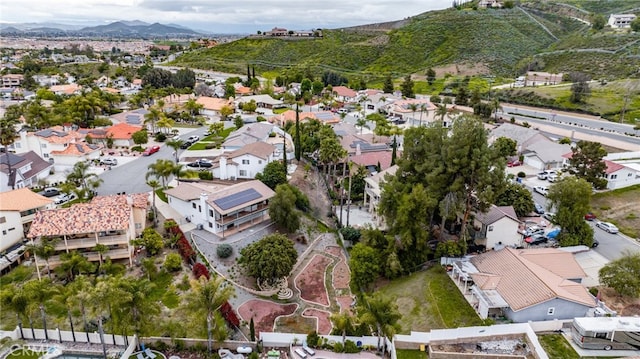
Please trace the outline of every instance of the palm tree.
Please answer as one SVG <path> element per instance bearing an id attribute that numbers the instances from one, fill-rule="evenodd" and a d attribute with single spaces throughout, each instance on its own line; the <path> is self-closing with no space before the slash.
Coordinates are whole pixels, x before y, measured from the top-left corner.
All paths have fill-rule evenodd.
<path id="1" fill-rule="evenodd" d="M 189 99 L 183 106 L 185 110 L 187 110 L 191 117 L 198 115 L 203 108 L 203 105 L 198 103 L 193 99 Z"/>
<path id="2" fill-rule="evenodd" d="M 502 111 L 503 109 L 500 103 L 500 101 L 498 97 L 497 96 L 493 98 L 491 102 L 491 107 L 495 114 L 495 120 L 497 123 L 498 117 L 498 111 Z"/>
<path id="3" fill-rule="evenodd" d="M 100 184 L 103 180 L 99 178 L 97 174 L 89 172 L 90 166 L 88 162 L 77 162 L 73 167 L 71 172 L 67 176 L 67 180 L 74 183 L 78 186 L 80 186 L 80 189 L 76 191 L 76 193 L 80 199 L 86 200 L 93 197 L 93 191 L 98 188 Z"/>
<path id="4" fill-rule="evenodd" d="M 180 139 L 174 139 L 176 140 L 171 140 L 166 142 L 167 146 L 171 147 L 174 151 L 175 157 L 175 162 L 178 163 L 178 152 L 184 141 Z"/>
<path id="5" fill-rule="evenodd" d="M 427 113 L 428 115 L 428 110 L 426 104 L 422 103 L 424 104 L 420 104 L 419 111 L 420 109 L 420 126 L 422 126 L 422 119 L 423 113 Z"/>
<path id="6" fill-rule="evenodd" d="M 0 302 L 4 310 L 12 311 L 16 314 L 18 326 L 19 327 L 21 339 L 24 339 L 22 322 L 22 318 L 28 317 L 29 298 L 26 295 L 22 287 L 14 286 L 13 284 L 9 284 L 0 291 Z M 32 328 L 32 334 L 33 332 L 33 326 Z M 35 335 L 33 335 L 34 339 Z"/>
<path id="7" fill-rule="evenodd" d="M 89 340 L 89 331 L 87 317 L 87 305 L 94 302 L 92 300 L 93 285 L 88 277 L 80 275 L 75 278 L 75 280 L 69 284 L 70 288 L 73 292 L 73 294 L 70 299 L 71 302 L 76 305 L 79 306 L 82 317 L 83 323 L 83 329 L 86 334 L 88 342 Z"/>
<path id="8" fill-rule="evenodd" d="M 347 331 L 353 329 L 354 320 L 353 316 L 346 310 L 339 313 L 335 313 L 331 315 L 330 319 L 333 324 L 333 328 L 342 335 L 342 343 L 344 344 L 346 340 L 346 335 Z"/>
<path id="9" fill-rule="evenodd" d="M 191 282 L 191 294 L 187 305 L 198 318 L 206 317 L 208 341 L 208 351 L 212 352 L 212 336 L 213 324 L 217 328 L 219 325 L 219 317 L 221 316 L 219 312 L 220 307 L 230 299 L 235 293 L 234 288 L 226 283 L 224 279 L 219 275 L 208 280 L 203 276 L 199 280 Z"/>
<path id="10" fill-rule="evenodd" d="M 159 129 L 162 129 L 164 133 L 168 134 L 171 128 L 175 125 L 175 121 L 167 116 L 163 114 L 157 122 L 156 125 Z"/>
<path id="11" fill-rule="evenodd" d="M 440 116 L 440 120 L 443 121 L 445 117 L 448 113 L 447 105 L 445 104 L 438 104 L 435 113 L 436 116 Z"/>
<path id="12" fill-rule="evenodd" d="M 365 296 L 359 308 L 360 320 L 363 322 L 375 327 L 378 338 L 378 350 L 381 346 L 381 337 L 383 335 L 390 339 L 396 333 L 401 329 L 398 322 L 401 317 L 397 305 L 393 299 L 384 297 L 379 291 L 370 296 Z M 383 347 L 383 358 L 386 350 L 386 344 Z"/>
<path id="13" fill-rule="evenodd" d="M 103 244 L 99 243 L 93 248 L 93 251 L 97 252 L 99 255 L 99 267 L 102 267 L 103 261 L 103 255 L 109 251 L 109 247 Z"/>
<path id="14" fill-rule="evenodd" d="M 65 287 L 61 287 L 59 293 L 53 298 L 66 309 L 66 315 L 69 322 L 73 340 L 74 342 L 76 341 L 75 330 L 72 311 L 74 306 L 73 299 L 73 295 L 75 294 L 74 290 L 71 285 Z"/>
<path id="15" fill-rule="evenodd" d="M 414 115 L 415 117 L 415 111 L 416 113 L 418 109 L 418 105 L 415 103 L 410 103 L 409 105 L 408 103 L 408 108 L 413 112 L 412 117 L 412 123 L 415 127 L 415 120 Z"/>
<path id="16" fill-rule="evenodd" d="M 92 294 L 94 298 L 94 302 L 97 304 L 95 308 L 101 318 L 103 311 L 106 310 L 110 325 L 110 330 L 115 339 L 116 325 L 116 321 L 119 319 L 114 316 L 112 309 L 113 308 L 118 306 L 124 294 L 120 287 L 118 285 L 119 277 L 111 276 L 99 278 L 95 286 Z"/>
<path id="17" fill-rule="evenodd" d="M 152 202 L 154 213 L 154 227 L 156 222 L 157 224 L 157 217 L 156 196 L 156 190 L 159 186 L 160 188 L 160 183 L 156 180 L 151 180 L 147 179 L 146 184 L 149 185 L 152 189 Z"/>
<path id="18" fill-rule="evenodd" d="M 154 176 L 157 178 L 162 179 L 162 187 L 166 189 L 166 184 L 170 176 L 175 173 L 177 165 L 172 162 L 174 161 L 163 159 L 159 159 L 154 163 L 149 165 L 148 168 L 149 169 L 145 177 L 147 180 L 150 176 Z"/>
<path id="19" fill-rule="evenodd" d="M 141 278 L 132 280 L 129 278 L 123 279 L 118 281 L 118 287 L 122 292 L 119 304 L 117 308 L 113 308 L 120 320 L 121 325 L 125 331 L 129 324 L 133 324 L 135 334 L 140 338 L 141 332 L 145 331 L 150 323 L 154 323 L 154 317 L 160 313 L 160 308 L 159 301 L 153 299 L 153 292 L 156 286 L 146 278 Z"/>
<path id="20" fill-rule="evenodd" d="M 155 131 L 156 123 L 164 117 L 166 117 L 164 113 L 159 106 L 153 106 L 149 108 L 149 112 L 148 113 L 144 115 L 145 119 L 144 124 L 150 123 L 151 125 L 151 132 L 153 133 L 157 132 Z"/>
<path id="21" fill-rule="evenodd" d="M 26 110 L 24 115 L 27 123 L 31 128 L 37 130 L 49 127 L 50 123 L 49 124 L 50 115 L 49 110 L 43 106 L 39 99 L 31 102 L 26 106 Z"/>
<path id="22" fill-rule="evenodd" d="M 356 127 L 360 127 L 360 131 L 361 135 L 364 127 L 365 127 L 369 129 L 371 128 L 367 125 L 368 120 L 364 117 L 360 117 L 362 118 L 358 118 L 356 122 Z"/>
<path id="23" fill-rule="evenodd" d="M 53 280 L 51 275 L 51 271 L 48 260 L 55 254 L 55 247 L 56 243 L 61 239 L 56 238 L 48 240 L 45 239 L 41 239 L 40 243 L 36 244 L 32 241 L 31 244 L 27 245 L 27 249 L 31 251 L 37 256 L 45 260 L 48 276 L 50 280 Z M 40 272 L 38 269 L 38 279 L 40 279 Z"/>
<path id="24" fill-rule="evenodd" d="M 57 286 L 53 286 L 51 281 L 47 279 L 43 280 L 31 280 L 25 283 L 23 287 L 27 297 L 32 304 L 37 306 L 40 312 L 42 318 L 45 337 L 46 340 L 48 340 L 46 313 L 45 308 L 45 304 L 51 297 L 55 295 L 58 290 Z"/>
<path id="25" fill-rule="evenodd" d="M 13 144 L 18 136 L 18 133 L 16 128 L 19 124 L 19 118 L 20 116 L 19 107 L 9 106 L 6 111 L 0 122 L 0 144 L 4 147 L 5 157 L 8 169 L 8 177 L 9 181 L 8 184 L 13 189 L 15 189 L 15 179 L 12 175 L 13 172 L 8 147 Z"/>
<path id="26" fill-rule="evenodd" d="M 60 255 L 61 263 L 58 267 L 55 268 L 59 275 L 65 276 L 67 280 L 72 281 L 76 278 L 75 277 L 81 274 L 91 273 L 95 270 L 95 266 L 85 257 L 81 254 L 76 251 L 73 251 L 68 253 L 64 253 Z"/>

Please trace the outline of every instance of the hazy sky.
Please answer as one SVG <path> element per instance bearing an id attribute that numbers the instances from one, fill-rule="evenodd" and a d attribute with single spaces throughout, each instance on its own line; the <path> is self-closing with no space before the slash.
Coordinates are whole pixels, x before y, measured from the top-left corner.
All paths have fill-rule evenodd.
<path id="1" fill-rule="evenodd" d="M 241 0 L 231 1 L 209 0 L 113 0 L 107 1 L 89 0 L 4 0 L 0 2 L 0 21 L 17 23 L 52 22 L 75 25 L 94 25 L 120 20 L 139 20 L 151 23 L 155 22 L 180 24 L 191 28 L 223 33 L 232 33 L 237 32 L 252 33 L 258 30 L 268 30 L 275 26 L 285 27 L 289 29 L 303 30 L 315 28 L 332 28 L 396 20 L 431 10 L 442 9 L 451 6 L 452 0 L 367 0 L 363 1 L 343 0 L 306 0 L 290 1 L 268 0 Z"/>

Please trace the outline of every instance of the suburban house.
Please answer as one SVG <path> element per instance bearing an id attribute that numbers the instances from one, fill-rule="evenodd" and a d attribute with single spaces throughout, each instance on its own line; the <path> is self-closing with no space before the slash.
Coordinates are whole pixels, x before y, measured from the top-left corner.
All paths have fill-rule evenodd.
<path id="1" fill-rule="evenodd" d="M 532 321 L 560 320 L 586 316 L 593 308 L 597 307 L 597 301 L 580 282 L 587 276 L 571 253 L 553 248 L 525 249 L 515 249 L 507 247 L 499 250 L 490 251 L 453 263 L 452 276 L 455 281 L 464 282 L 464 295 L 470 289 L 471 303 L 482 319 L 501 317 L 517 323 Z"/>
<path id="2" fill-rule="evenodd" d="M 502 8 L 503 6 L 502 1 L 496 0 L 480 0 L 478 3 L 478 8 Z"/>
<path id="3" fill-rule="evenodd" d="M 131 125 L 126 122 L 121 122 L 106 128 L 85 130 L 81 129 L 80 132 L 86 132 L 88 136 L 94 140 L 102 142 L 103 145 L 106 146 L 106 140 L 110 138 L 113 142 L 113 146 L 120 147 L 129 147 L 134 145 L 132 135 L 136 132 L 142 130 L 142 126 Z"/>
<path id="4" fill-rule="evenodd" d="M 262 95 L 257 95 L 243 96 L 236 99 L 236 103 L 239 104 L 249 103 L 253 100 L 256 104 L 258 109 L 262 108 L 271 109 L 277 108 L 284 107 L 284 101 L 275 99 L 270 96 L 271 95 L 265 94 L 260 94 Z"/>
<path id="5" fill-rule="evenodd" d="M 394 177 L 399 167 L 395 165 L 364 179 L 365 183 L 364 200 L 363 205 L 368 212 L 372 214 L 372 221 L 380 228 L 385 227 L 383 216 L 379 215 L 378 207 L 382 192 L 382 188 L 381 187 L 384 182 L 387 175 Z"/>
<path id="6" fill-rule="evenodd" d="M 225 180 L 229 179 L 233 180 L 238 179 L 253 179 L 257 174 L 262 172 L 267 164 L 273 161 L 277 150 L 275 146 L 265 142 L 260 141 L 248 144 L 241 148 L 232 152 L 222 153 L 213 163 L 212 171 L 214 178 Z"/>
<path id="7" fill-rule="evenodd" d="M 544 141 L 538 141 L 528 146 L 523 153 L 524 159 L 523 163 L 539 170 L 553 169 L 561 167 L 564 162 L 564 155 L 572 152 L 571 147 L 565 144 L 561 144 L 548 140 Z"/>
<path id="8" fill-rule="evenodd" d="M 497 138 L 504 137 L 516 141 L 517 145 L 516 149 L 519 154 L 525 151 L 528 146 L 539 141 L 547 141 L 548 138 L 536 130 L 508 123 L 504 123 L 491 130 L 488 141 L 491 145 Z"/>
<path id="9" fill-rule="evenodd" d="M 235 110 L 232 99 L 217 98 L 213 97 L 201 96 L 197 98 L 196 103 L 202 105 L 201 114 L 209 117 L 220 116 L 220 111 L 224 106 L 228 106 Z"/>
<path id="10" fill-rule="evenodd" d="M 506 246 L 516 247 L 522 245 L 522 236 L 518 231 L 520 223 L 513 207 L 511 206 L 492 206 L 487 213 L 478 213 L 475 215 L 473 236 L 476 245 L 483 245 L 487 249 L 497 249 Z"/>
<path id="11" fill-rule="evenodd" d="M 34 244 L 43 240 L 55 240 L 54 248 L 56 252 L 48 261 L 49 265 L 53 268 L 62 262 L 61 254 L 78 251 L 90 261 L 97 262 L 107 257 L 113 260 L 127 259 L 131 266 L 133 262 L 134 247 L 129 242 L 142 233 L 145 226 L 148 203 L 148 192 L 139 194 L 100 196 L 93 198 L 91 202 L 74 204 L 71 207 L 37 211 L 27 236 Z M 99 244 L 108 246 L 108 251 L 101 256 L 94 248 Z M 43 265 L 45 262 L 36 258 L 36 266 Z"/>
<path id="12" fill-rule="evenodd" d="M 403 122 L 412 121 L 411 124 L 426 123 L 430 122 L 429 117 L 433 120 L 434 118 L 434 111 L 438 108 L 427 99 L 406 99 L 404 100 L 398 100 L 386 106 L 385 110 L 390 118 L 394 118 Z"/>
<path id="13" fill-rule="evenodd" d="M 20 74 L 7 74 L 1 76 L 1 82 L 0 87 L 9 88 L 15 88 L 20 87 L 24 79 L 24 75 Z"/>
<path id="14" fill-rule="evenodd" d="M 341 102 L 351 102 L 355 101 L 357 96 L 357 92 L 347 87 L 343 86 L 336 86 L 332 88 L 333 94 L 334 92 L 335 99 Z"/>
<path id="15" fill-rule="evenodd" d="M 253 180 L 228 186 L 219 184 L 187 183 L 182 183 L 178 186 L 165 191 L 170 206 L 177 211 L 185 216 L 186 220 L 195 224 L 198 229 L 202 229 L 215 234 L 223 238 L 229 235 L 243 230 L 269 220 L 268 210 L 269 200 L 276 194 L 261 181 Z"/>
<path id="16" fill-rule="evenodd" d="M 299 112 L 298 117 L 301 123 L 306 121 L 313 120 L 317 120 L 324 124 L 328 124 L 331 125 L 335 124 L 340 123 L 341 119 L 338 115 L 330 111 L 321 111 L 319 112 Z M 288 122 L 295 122 L 296 116 L 295 110 L 288 110 L 280 114 L 276 115 L 269 118 L 269 122 L 277 124 L 280 126 L 284 126 Z"/>
<path id="17" fill-rule="evenodd" d="M 0 230 L 2 234 L 0 237 L 0 252 L 3 252 L 15 245 L 22 242 L 29 230 L 32 221 L 36 212 L 45 209 L 53 208 L 53 200 L 36 193 L 27 188 L 21 188 L 4 192 L 0 192 Z"/>
<path id="18" fill-rule="evenodd" d="M 288 34 L 288 30 L 285 28 L 274 27 L 271 31 L 265 31 L 264 34 L 266 36 L 287 36 Z"/>
<path id="19" fill-rule="evenodd" d="M 50 173 L 53 166 L 50 162 L 44 160 L 33 151 L 17 154 L 11 152 L 0 155 L 0 191 L 7 191 L 16 188 L 30 187 L 38 184 L 39 180 L 44 180 Z M 9 173 L 9 163 L 11 166 L 11 173 Z"/>
<path id="20" fill-rule="evenodd" d="M 640 172 L 634 168 L 628 167 L 622 164 L 607 160 L 604 160 L 606 167 L 605 174 L 604 176 L 607 180 L 607 189 L 612 189 L 610 190 L 631 186 L 640 183 Z"/>
<path id="21" fill-rule="evenodd" d="M 248 144 L 260 141 L 267 142 L 276 127 L 274 124 L 263 122 L 247 125 L 246 125 L 230 133 L 221 147 L 226 151 L 239 149 Z"/>
<path id="22" fill-rule="evenodd" d="M 77 84 L 73 83 L 68 84 L 56 85 L 51 86 L 49 90 L 53 92 L 54 94 L 59 95 L 71 95 L 80 93 L 82 89 L 82 87 Z"/>
<path id="23" fill-rule="evenodd" d="M 526 73 L 525 82 L 524 86 L 531 86 L 554 85 L 559 84 L 562 82 L 564 74 L 562 73 L 558 73 L 536 72 L 530 71 Z"/>
<path id="24" fill-rule="evenodd" d="M 70 144 L 63 149 L 59 150 L 52 150 L 50 153 L 57 169 L 61 169 L 63 167 L 61 166 L 72 167 L 78 162 L 88 161 L 98 159 L 101 154 L 102 146 L 97 144 L 91 144 L 84 142 L 77 142 Z"/>
<path id="25" fill-rule="evenodd" d="M 374 94 L 367 95 L 369 100 L 364 103 L 366 109 L 369 113 L 374 112 L 380 112 L 380 110 L 385 111 L 385 108 L 390 104 L 400 99 L 400 98 L 395 97 L 391 94 L 383 93 L 378 93 Z"/>
<path id="26" fill-rule="evenodd" d="M 134 110 L 122 112 L 121 113 L 110 116 L 110 119 L 115 123 L 126 123 L 130 125 L 138 126 L 142 126 L 145 121 L 145 115 L 149 113 L 149 111 L 143 108 Z"/>
<path id="27" fill-rule="evenodd" d="M 609 18 L 607 24 L 615 29 L 631 28 L 631 23 L 638 17 L 634 14 L 612 14 Z"/>

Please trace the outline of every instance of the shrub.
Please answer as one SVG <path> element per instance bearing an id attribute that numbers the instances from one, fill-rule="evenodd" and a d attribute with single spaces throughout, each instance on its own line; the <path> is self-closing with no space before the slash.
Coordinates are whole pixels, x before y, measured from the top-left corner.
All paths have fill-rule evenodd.
<path id="1" fill-rule="evenodd" d="M 163 265 L 165 269 L 169 272 L 175 272 L 181 270 L 182 260 L 180 255 L 176 253 L 171 253 L 169 254 L 168 254 Z"/>
<path id="2" fill-rule="evenodd" d="M 341 353 L 344 352 L 344 347 L 342 343 L 340 342 L 336 342 L 333 346 L 333 351 L 337 353 Z"/>
<path id="3" fill-rule="evenodd" d="M 351 241 L 355 243 L 359 240 L 361 236 L 361 232 L 357 229 L 350 226 L 340 228 L 340 232 L 345 240 Z"/>
<path id="4" fill-rule="evenodd" d="M 593 287 L 589 288 L 590 295 L 591 293 L 594 297 L 598 295 L 599 289 L 597 287 Z"/>
<path id="5" fill-rule="evenodd" d="M 140 152 L 144 152 L 145 149 L 142 146 L 138 145 L 136 146 L 131 147 L 131 151 Z"/>
<path id="6" fill-rule="evenodd" d="M 223 244 L 219 246 L 218 245 L 217 252 L 218 257 L 223 258 L 227 258 L 231 256 L 233 252 L 233 248 L 228 244 Z"/>
<path id="7" fill-rule="evenodd" d="M 193 273 L 196 279 L 198 279 L 202 276 L 203 276 L 208 279 L 211 277 L 207 268 L 204 264 L 200 263 L 196 263 L 193 268 Z"/>
<path id="8" fill-rule="evenodd" d="M 181 237 L 177 242 L 177 246 L 180 253 L 182 257 L 185 262 L 190 263 L 194 261 L 195 259 L 196 254 L 195 252 L 189 243 L 181 232 L 180 233 Z"/>
<path id="9" fill-rule="evenodd" d="M 315 330 L 307 335 L 307 345 L 311 347 L 317 347 L 319 343 L 320 338 L 317 332 Z"/>
<path id="10" fill-rule="evenodd" d="M 517 177 L 522 178 L 526 177 L 526 173 L 521 171 L 519 173 L 518 171 Z"/>
<path id="11" fill-rule="evenodd" d="M 350 340 L 346 340 L 344 346 L 344 352 L 347 353 L 359 353 L 361 349 L 356 345 L 356 343 Z"/>
<path id="12" fill-rule="evenodd" d="M 154 137 L 157 142 L 164 142 L 167 138 L 166 134 L 165 134 L 161 132 L 157 132 Z"/>
<path id="13" fill-rule="evenodd" d="M 213 178 L 213 176 L 212 172 L 208 171 L 199 171 L 198 174 L 198 178 L 202 180 L 212 180 Z"/>
<path id="14" fill-rule="evenodd" d="M 205 144 L 205 149 L 212 149 L 216 148 L 216 143 L 209 143 Z"/>

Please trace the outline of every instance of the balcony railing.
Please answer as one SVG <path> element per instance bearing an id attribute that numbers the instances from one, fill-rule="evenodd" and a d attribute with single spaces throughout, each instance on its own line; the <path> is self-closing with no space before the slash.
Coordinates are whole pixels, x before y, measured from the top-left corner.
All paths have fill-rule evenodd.
<path id="1" fill-rule="evenodd" d="M 112 259 L 118 259 L 129 258 L 130 254 L 129 248 L 118 248 L 107 251 L 103 256 L 103 260 L 104 258 L 109 257 Z M 85 252 L 81 254 L 90 261 L 93 262 L 97 262 L 100 260 L 98 252 Z M 62 261 L 61 255 L 56 255 L 51 257 L 50 257 L 48 261 L 50 266 L 52 268 L 61 264 L 63 260 Z M 38 262 L 42 267 L 46 263 L 43 258 L 39 258 Z"/>
<path id="2" fill-rule="evenodd" d="M 97 243 L 95 237 L 88 237 L 72 239 L 66 239 L 66 245 L 64 240 L 59 240 L 54 247 L 57 251 L 69 249 L 70 250 L 88 248 L 92 248 L 96 246 L 96 244 L 111 245 L 125 244 L 128 243 L 128 238 L 126 234 L 120 234 L 118 235 L 102 236 L 98 237 L 98 241 Z"/>
<path id="3" fill-rule="evenodd" d="M 222 217 L 222 219 L 216 219 L 216 223 L 224 225 L 225 224 L 231 223 L 249 216 L 260 213 L 262 211 L 268 208 L 268 204 L 260 204 L 256 210 L 252 211 L 243 211 L 237 212 L 233 214 L 229 214 Z"/>

